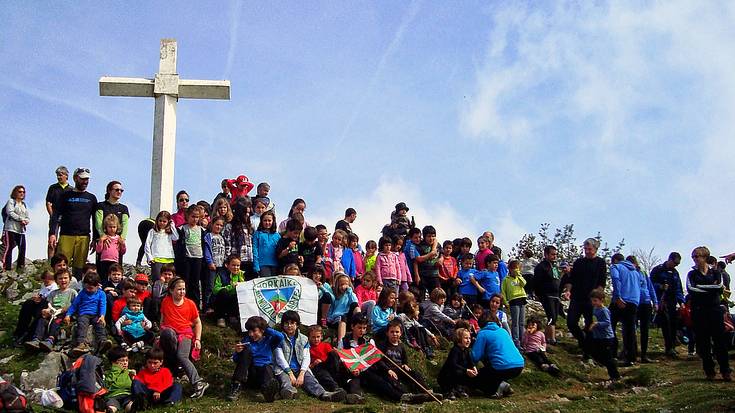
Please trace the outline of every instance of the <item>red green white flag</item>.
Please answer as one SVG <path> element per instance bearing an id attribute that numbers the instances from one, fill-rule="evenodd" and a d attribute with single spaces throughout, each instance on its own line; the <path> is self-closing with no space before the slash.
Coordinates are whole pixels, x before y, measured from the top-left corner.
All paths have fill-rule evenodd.
<path id="1" fill-rule="evenodd" d="M 349 349 L 336 349 L 342 362 L 349 370 L 355 372 L 355 371 L 360 372 L 365 370 L 377 362 L 383 357 L 383 353 L 373 344 L 365 344 L 355 348 Z"/>

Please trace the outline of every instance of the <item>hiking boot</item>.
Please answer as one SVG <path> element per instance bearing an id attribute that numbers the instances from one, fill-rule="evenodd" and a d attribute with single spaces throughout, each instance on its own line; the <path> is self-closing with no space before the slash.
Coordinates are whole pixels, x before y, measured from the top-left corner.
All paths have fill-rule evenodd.
<path id="1" fill-rule="evenodd" d="M 226 322 L 224 318 L 219 318 L 216 323 L 217 327 L 224 328 L 226 328 Z"/>
<path id="2" fill-rule="evenodd" d="M 73 359 L 75 359 L 91 351 L 91 348 L 87 344 L 83 342 L 78 345 L 72 349 L 69 353 L 69 357 Z"/>
<path id="3" fill-rule="evenodd" d="M 98 354 L 101 355 L 105 354 L 111 349 L 113 344 L 111 340 L 107 339 L 105 339 L 100 342 L 98 346 Z"/>
<path id="4" fill-rule="evenodd" d="M 39 346 L 42 351 L 47 352 L 49 353 L 53 351 L 54 347 L 54 340 L 50 337 L 45 340 L 41 342 L 40 342 Z"/>
<path id="5" fill-rule="evenodd" d="M 346 403 L 352 405 L 357 404 L 361 404 L 365 403 L 365 399 L 362 395 L 355 393 L 350 393 L 346 395 Z"/>
<path id="6" fill-rule="evenodd" d="M 38 351 L 40 348 L 40 340 L 36 339 L 34 339 L 24 343 L 25 348 L 31 351 Z"/>
<path id="7" fill-rule="evenodd" d="M 340 388 L 332 392 L 326 391 L 318 398 L 323 401 L 336 402 L 341 402 L 345 401 L 346 397 L 346 392 Z"/>
<path id="8" fill-rule="evenodd" d="M 199 380 L 199 381 L 195 383 L 193 392 L 191 396 L 189 396 L 193 399 L 197 399 L 202 397 L 207 389 L 209 388 L 209 384 L 203 380 Z"/>
<path id="9" fill-rule="evenodd" d="M 233 382 L 230 387 L 230 391 L 229 392 L 226 396 L 226 400 L 231 401 L 237 401 L 239 397 L 242 388 L 241 383 L 237 382 Z"/>
<path id="10" fill-rule="evenodd" d="M 289 400 L 297 398 L 298 393 L 297 390 L 288 388 L 284 388 L 280 390 L 280 395 L 283 400 Z"/>
<path id="11" fill-rule="evenodd" d="M 271 380 L 262 388 L 264 400 L 269 403 L 274 401 L 279 391 L 279 383 L 275 380 Z"/>

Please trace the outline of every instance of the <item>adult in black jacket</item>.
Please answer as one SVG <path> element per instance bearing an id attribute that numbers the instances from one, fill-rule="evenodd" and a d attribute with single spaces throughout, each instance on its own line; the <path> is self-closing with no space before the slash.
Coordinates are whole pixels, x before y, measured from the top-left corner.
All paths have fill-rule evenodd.
<path id="1" fill-rule="evenodd" d="M 723 286 L 721 274 L 718 270 L 709 268 L 707 261 L 710 253 L 707 247 L 699 246 L 692 251 L 692 258 L 696 267 L 687 274 L 687 289 L 692 300 L 691 314 L 696 340 L 697 352 L 702 360 L 704 372 L 708 380 L 713 380 L 715 376 L 715 364 L 712 356 L 713 350 L 718 363 L 723 380 L 731 382 L 731 378 L 724 325 L 724 315 L 721 303 L 721 297 Z"/>
<path id="2" fill-rule="evenodd" d="M 556 261 L 558 254 L 556 247 L 552 245 L 548 245 L 544 247 L 544 258 L 534 269 L 534 280 L 537 298 L 541 301 L 547 318 L 547 323 L 545 333 L 547 343 L 552 345 L 556 344 L 555 327 L 559 311 L 560 304 L 559 297 L 560 273 L 556 265 Z"/>
<path id="3" fill-rule="evenodd" d="M 597 256 L 599 241 L 593 238 L 587 238 L 583 244 L 584 256 L 575 260 L 569 277 L 564 286 L 564 298 L 570 300 L 567 316 L 567 324 L 570 332 L 578 342 L 579 347 L 584 352 L 585 335 L 584 331 L 588 331 L 593 321 L 593 309 L 589 296 L 592 290 L 598 288 L 604 288 L 607 280 L 607 267 L 604 259 Z M 579 323 L 580 317 L 584 317 L 584 330 L 580 329 Z M 584 358 L 589 358 L 585 353 Z"/>

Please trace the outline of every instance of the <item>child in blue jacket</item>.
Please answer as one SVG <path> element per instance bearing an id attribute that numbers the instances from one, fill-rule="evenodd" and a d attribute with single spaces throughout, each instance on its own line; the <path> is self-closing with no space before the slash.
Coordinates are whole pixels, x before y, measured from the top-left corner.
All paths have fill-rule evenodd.
<path id="1" fill-rule="evenodd" d="M 487 310 L 490 306 L 490 301 L 494 295 L 500 295 L 501 289 L 501 279 L 498 271 L 499 259 L 497 255 L 492 254 L 485 256 L 485 262 L 486 270 L 482 272 L 480 277 L 476 278 L 480 285 L 481 298 L 477 301 Z"/>
<path id="2" fill-rule="evenodd" d="M 70 324 L 73 315 L 76 319 L 76 331 L 74 341 L 74 347 L 70 353 L 70 357 L 76 358 L 92 350 L 86 341 L 86 335 L 88 326 L 92 323 L 94 331 L 94 336 L 98 354 L 104 353 L 111 348 L 112 343 L 107 337 L 105 317 L 106 307 L 106 295 L 100 288 L 100 276 L 95 272 L 88 272 L 83 279 L 83 288 L 78 294 L 68 309 L 64 321 L 66 325 Z"/>
<path id="3" fill-rule="evenodd" d="M 461 269 L 458 273 L 455 283 L 457 286 L 458 293 L 462 295 L 467 305 L 477 304 L 478 300 L 478 289 L 480 286 L 476 278 L 482 278 L 480 272 L 473 268 L 474 262 L 474 255 L 470 253 L 466 253 L 460 259 Z"/>
<path id="4" fill-rule="evenodd" d="M 266 402 L 273 402 L 279 390 L 279 385 L 274 375 L 273 364 L 273 351 L 280 346 L 284 339 L 284 335 L 280 332 L 269 327 L 265 319 L 259 316 L 252 316 L 246 322 L 245 326 L 247 334 L 235 347 L 235 351 L 233 355 L 233 360 L 236 364 L 229 393 L 225 398 L 230 401 L 234 401 L 238 399 L 242 386 L 246 385 L 259 386 Z"/>

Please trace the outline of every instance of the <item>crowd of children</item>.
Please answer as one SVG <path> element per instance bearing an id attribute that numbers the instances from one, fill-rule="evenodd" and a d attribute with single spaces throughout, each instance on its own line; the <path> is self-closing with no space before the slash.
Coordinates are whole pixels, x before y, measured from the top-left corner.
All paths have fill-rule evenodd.
<path id="1" fill-rule="evenodd" d="M 193 362 L 200 356 L 202 324 L 199 313 L 213 318 L 218 328 L 240 325 L 236 286 L 254 278 L 280 274 L 310 277 L 317 285 L 319 297 L 318 324 L 301 328 L 299 312 L 287 311 L 281 315 L 280 331 L 272 328 L 259 316 L 247 320 L 242 341 L 234 346 L 234 368 L 227 400 L 237 400 L 244 386 L 256 388 L 264 401 L 295 398 L 299 389 L 321 400 L 363 403 L 364 388 L 392 401 L 414 403 L 479 394 L 500 398 L 513 393 L 508 380 L 520 375 L 526 358 L 541 370 L 556 376 L 563 372 L 546 354 L 547 345 L 556 345 L 555 321 L 564 314 L 560 299 L 570 292 L 577 305 L 590 309 L 578 334 L 582 353 L 606 367 L 611 380 L 620 379 L 617 360 L 622 356 L 626 366 L 637 360 L 636 330 L 640 324 L 642 361 L 647 361 L 647 328 L 654 312 L 664 330 L 667 354 L 672 354 L 675 343 L 672 308 L 692 309 L 686 325 L 691 354 L 695 340 L 708 378 L 714 378 L 714 351 L 723 379 L 730 380 L 722 301 L 730 286 L 723 283 L 724 269 L 712 265 L 707 248 L 699 248 L 692 254 L 696 265 L 686 279 L 691 301 L 685 305 L 674 256 L 646 276 L 633 258 L 613 257 L 611 306 L 606 308 L 604 285 L 593 285 L 581 299 L 572 265 L 556 262 L 556 249 L 547 246 L 542 262 L 534 261 L 531 254 L 505 263 L 490 231 L 479 237 L 474 254 L 470 238 L 438 242 L 436 230 L 429 225 L 419 229 L 407 218 L 408 206 L 399 202 L 379 240 L 367 240 L 364 252 L 348 221 L 341 221 L 330 239 L 325 225 L 309 226 L 304 217 L 305 201 L 298 198 L 280 226 L 268 196 L 269 186 L 261 184 L 256 197 L 217 198 L 212 209 L 204 202 L 181 208 L 175 215 L 161 210 L 143 240 L 143 252 L 151 273 L 125 278 L 119 260 L 125 249 L 118 235 L 119 220 L 112 214 L 103 218 L 105 234 L 95 242 L 99 265 L 88 264 L 78 281 L 69 273 L 65 256 L 55 255 L 38 294 L 22 305 L 15 339 L 33 351 L 52 351 L 64 348 L 65 327 L 73 324 L 70 356 L 75 357 L 88 353 L 107 354 L 112 366 L 106 377 L 109 411 L 141 409 L 153 404 L 178 402 L 183 390 L 173 377 L 186 375 L 193 386 L 192 397 L 201 397 L 209 386 L 199 375 Z M 424 377 L 408 363 L 407 347 L 420 351 L 432 364 L 443 338 L 455 342 L 438 375 L 439 393 L 429 389 Z M 375 344 L 385 359 L 357 373 L 344 368 L 338 352 L 367 344 Z M 128 352 L 146 351 L 146 363 L 139 373 L 128 369 Z M 532 298 L 541 301 L 547 318 L 536 315 L 526 319 L 527 301 Z M 623 324 L 623 351 L 618 355 L 617 322 Z M 348 208 L 346 215 L 354 221 L 355 211 Z M 176 201 L 189 198 L 183 190 Z M 90 325 L 93 339 L 87 340 Z"/>

